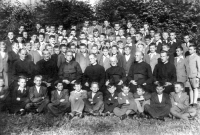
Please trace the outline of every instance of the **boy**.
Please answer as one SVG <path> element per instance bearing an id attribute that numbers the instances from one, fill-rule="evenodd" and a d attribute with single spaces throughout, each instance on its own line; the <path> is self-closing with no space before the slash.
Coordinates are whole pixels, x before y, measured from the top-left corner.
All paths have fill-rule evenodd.
<path id="1" fill-rule="evenodd" d="M 155 43 L 152 43 L 149 45 L 150 53 L 145 55 L 144 57 L 144 61 L 150 65 L 151 67 L 152 73 L 156 64 L 157 64 L 160 57 L 160 54 L 156 53 L 156 50 L 157 48 Z"/>
<path id="2" fill-rule="evenodd" d="M 4 110 L 6 106 L 7 102 L 7 98 L 9 94 L 8 87 L 5 86 L 4 79 L 0 77 L 0 112 Z"/>
<path id="3" fill-rule="evenodd" d="M 196 53 L 196 46 L 193 45 L 189 47 L 189 51 L 190 55 L 187 57 L 186 58 L 186 68 L 188 80 L 188 82 L 190 89 L 190 104 L 194 106 L 195 107 L 196 107 L 199 105 L 197 104 L 198 94 L 199 80 L 200 76 L 200 55 L 199 57 Z"/>
<path id="4" fill-rule="evenodd" d="M 118 47 L 115 45 L 113 45 L 111 49 L 111 56 L 115 56 L 117 58 L 118 62 L 118 66 L 123 67 L 123 56 L 122 55 L 118 53 Z"/>
<path id="5" fill-rule="evenodd" d="M 118 95 L 118 103 L 119 103 L 118 107 L 114 108 L 114 110 L 113 111 L 116 116 L 120 117 L 121 120 L 125 120 L 123 119 L 127 118 L 128 115 L 132 114 L 137 111 L 137 106 L 135 101 L 133 97 L 133 95 L 130 91 L 129 93 L 130 89 L 128 85 L 123 85 L 122 88 L 122 93 L 121 91 Z"/>
<path id="6" fill-rule="evenodd" d="M 46 87 L 42 86 L 41 87 L 42 80 L 42 76 L 38 75 L 34 77 L 34 80 L 35 86 L 31 87 L 29 91 L 29 96 L 31 101 L 32 102 L 27 104 L 27 109 L 30 110 L 32 108 L 36 108 L 36 113 L 40 113 L 46 110 L 47 105 L 49 102 L 49 100 L 47 94 L 48 92 Z"/>
<path id="7" fill-rule="evenodd" d="M 87 98 L 87 91 L 83 90 L 82 89 L 81 83 L 77 81 L 74 84 L 74 91 L 71 91 L 70 95 L 69 100 L 71 103 L 71 113 L 69 114 L 71 118 L 72 117 L 73 118 L 74 116 L 78 116 L 79 118 L 83 118 L 83 110 L 85 106 L 85 101 Z"/>
<path id="8" fill-rule="evenodd" d="M 103 56 L 102 54 L 98 60 L 99 65 L 103 66 L 106 71 L 109 67 L 110 68 L 109 54 L 109 48 L 105 46 L 102 48 L 102 50 Z"/>
<path id="9" fill-rule="evenodd" d="M 150 104 L 151 93 L 150 95 L 147 91 L 146 93 L 144 89 L 142 86 L 138 86 L 137 88 L 137 92 L 135 92 L 133 96 L 135 99 L 136 105 L 137 103 L 137 108 L 139 113 L 139 117 L 144 117 L 145 116 L 143 112 L 144 112 L 144 105 L 149 104 Z"/>
<path id="10" fill-rule="evenodd" d="M 169 42 L 169 36 L 168 32 L 163 32 L 162 35 L 163 40 L 162 41 L 163 44 L 168 44 Z"/>
<path id="11" fill-rule="evenodd" d="M 46 42 L 44 40 L 45 34 L 43 33 L 39 33 L 38 38 L 40 45 L 40 49 L 38 49 L 42 52 L 45 48 L 46 46 Z"/>
<path id="12" fill-rule="evenodd" d="M 63 44 L 61 44 L 60 47 L 60 52 L 61 52 L 58 56 L 57 60 L 57 64 L 58 68 L 66 61 L 65 57 L 67 49 L 67 46 Z"/>
<path id="13" fill-rule="evenodd" d="M 176 38 L 176 33 L 175 32 L 171 32 L 170 35 L 170 43 L 169 41 L 170 48 L 169 52 L 173 54 L 175 55 L 173 56 L 176 56 L 175 51 L 176 51 L 176 47 L 181 45 L 181 44 Z"/>
<path id="14" fill-rule="evenodd" d="M 152 93 L 150 100 L 150 105 L 148 104 L 147 103 L 144 107 L 145 112 L 147 112 L 151 117 L 161 120 L 165 121 L 164 117 L 168 116 L 170 112 L 171 104 L 171 102 L 168 94 L 162 92 L 165 90 L 165 87 L 163 83 L 158 83 L 157 87 L 156 88 L 156 92 Z"/>
<path id="15" fill-rule="evenodd" d="M 170 113 L 174 116 L 181 119 L 188 120 L 189 118 L 193 118 L 196 114 L 196 108 L 193 108 L 189 107 L 189 97 L 186 92 L 182 92 L 184 91 L 184 84 L 180 82 L 176 82 L 174 85 L 175 89 L 175 92 L 171 92 L 170 94 L 170 98 L 172 103 L 172 108 L 170 109 Z"/>
<path id="16" fill-rule="evenodd" d="M 30 102 L 29 95 L 29 87 L 26 86 L 26 82 L 27 78 L 26 78 L 22 76 L 22 78 L 21 76 L 18 80 L 18 85 L 20 86 L 15 87 L 14 91 L 10 94 L 12 94 L 12 98 L 10 108 L 9 110 L 13 113 L 18 114 L 22 116 L 23 115 L 25 115 L 26 111 L 27 104 Z"/>
<path id="17" fill-rule="evenodd" d="M 0 78 L 2 76 L 5 81 L 5 86 L 9 87 L 8 86 L 8 53 L 6 51 L 6 44 L 4 42 L 0 42 Z"/>
<path id="18" fill-rule="evenodd" d="M 159 53 L 160 53 L 162 48 L 162 42 L 161 38 L 160 33 L 156 33 L 154 36 L 154 38 L 157 50 L 156 48 L 156 52 Z"/>
<path id="19" fill-rule="evenodd" d="M 102 113 L 104 109 L 103 96 L 102 92 L 99 92 L 99 84 L 96 82 L 92 82 L 91 85 L 90 90 L 91 88 L 91 91 L 87 93 L 87 98 L 85 102 L 85 112 L 89 113 L 89 114 L 97 116 L 101 114 Z"/>
<path id="20" fill-rule="evenodd" d="M 40 43 L 39 42 L 35 42 L 34 45 L 34 49 L 30 51 L 31 59 L 34 63 L 35 64 L 40 60 L 42 59 L 42 52 L 38 49 L 40 49 Z"/>
<path id="21" fill-rule="evenodd" d="M 118 51 L 120 55 L 124 55 L 124 47 L 123 40 L 122 42 L 121 40 L 117 42 L 118 50 Z"/>
<path id="22" fill-rule="evenodd" d="M 106 116 L 109 115 L 113 115 L 113 112 L 114 108 L 118 106 L 118 93 L 116 91 L 116 86 L 112 84 L 108 84 L 107 87 L 108 92 L 107 93 L 104 99 L 104 105 L 105 109 L 104 107 L 104 112 Z"/>
<path id="23" fill-rule="evenodd" d="M 60 53 L 60 49 L 58 45 L 56 45 L 56 47 L 55 45 L 53 49 L 54 53 L 54 54 L 51 55 L 51 58 L 55 63 L 57 66 L 58 58 L 58 57 Z"/>
<path id="24" fill-rule="evenodd" d="M 184 84 L 186 83 L 187 79 L 186 67 L 185 58 L 183 55 L 183 48 L 180 46 L 179 45 L 176 49 L 176 53 L 177 57 L 175 57 L 174 63 L 176 70 L 177 78 L 177 82 L 182 82 Z"/>
<path id="25" fill-rule="evenodd" d="M 48 114 L 52 115 L 57 117 L 62 116 L 66 113 L 67 110 L 69 110 L 70 106 L 68 91 L 67 89 L 63 89 L 63 85 L 62 81 L 57 81 L 54 83 L 56 90 L 52 91 L 51 94 L 51 103 L 49 103 L 47 107 L 48 111 Z"/>
<path id="26" fill-rule="evenodd" d="M 189 55 L 189 46 L 193 44 L 193 43 L 190 42 L 190 40 L 191 40 L 189 35 L 185 35 L 184 38 L 184 43 L 180 45 L 184 48 L 183 49 L 184 55 L 185 57 Z"/>
<path id="27" fill-rule="evenodd" d="M 19 45 L 20 50 L 21 49 L 24 48 L 23 38 L 24 37 L 20 34 L 16 36 L 16 40 Z"/>
<path id="28" fill-rule="evenodd" d="M 170 52 L 170 46 L 167 44 L 163 44 L 162 46 L 162 50 L 165 51 L 167 51 L 169 55 L 169 62 L 172 64 L 174 64 L 174 54 Z"/>

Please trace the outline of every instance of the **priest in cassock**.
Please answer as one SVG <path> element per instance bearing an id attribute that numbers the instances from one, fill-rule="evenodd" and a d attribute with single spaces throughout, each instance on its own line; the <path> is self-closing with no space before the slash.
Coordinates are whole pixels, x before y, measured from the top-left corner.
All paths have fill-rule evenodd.
<path id="1" fill-rule="evenodd" d="M 135 60 L 136 62 L 131 65 L 128 75 L 128 77 L 127 77 L 130 84 L 130 89 L 131 89 L 130 91 L 134 93 L 136 92 L 136 89 L 138 85 L 143 85 L 146 91 L 152 92 L 151 91 L 151 86 L 153 79 L 153 77 L 150 65 L 144 62 L 143 59 L 144 55 L 143 53 L 138 51 L 138 52 L 135 53 Z"/>
<path id="2" fill-rule="evenodd" d="M 173 91 L 174 89 L 172 84 L 175 82 L 176 82 L 177 78 L 176 73 L 176 69 L 174 65 L 175 64 L 172 64 L 168 61 L 169 57 L 169 56 L 168 52 L 164 51 L 161 51 L 160 58 L 161 58 L 161 62 L 158 63 L 155 67 L 153 72 L 154 80 L 154 84 L 157 85 L 159 81 L 160 82 L 161 82 L 165 84 L 165 90 L 164 92 L 169 94 L 169 93 Z"/>
<path id="3" fill-rule="evenodd" d="M 124 68 L 121 67 L 117 65 L 118 61 L 116 57 L 112 56 L 111 58 L 110 56 L 110 61 L 111 67 L 106 70 L 106 87 L 109 84 L 114 84 L 116 86 L 116 90 L 118 93 L 121 92 L 121 88 L 122 84 L 126 81 L 126 74 Z"/>

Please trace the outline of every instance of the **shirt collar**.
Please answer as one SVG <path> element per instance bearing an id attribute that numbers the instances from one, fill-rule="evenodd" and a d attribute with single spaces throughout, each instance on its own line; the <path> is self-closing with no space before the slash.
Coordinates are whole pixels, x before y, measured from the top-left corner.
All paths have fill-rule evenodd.
<path id="1" fill-rule="evenodd" d="M 179 56 L 176 57 L 179 59 L 184 59 L 183 55 Z"/>
<path id="2" fill-rule="evenodd" d="M 176 42 L 176 39 L 172 40 L 170 41 L 172 42 Z"/>

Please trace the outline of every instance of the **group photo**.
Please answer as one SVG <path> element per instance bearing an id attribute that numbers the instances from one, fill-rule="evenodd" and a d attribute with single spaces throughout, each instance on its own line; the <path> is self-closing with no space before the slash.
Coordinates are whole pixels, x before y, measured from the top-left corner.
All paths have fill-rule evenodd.
<path id="1" fill-rule="evenodd" d="M 181 135 L 198 135 L 200 131 L 200 32 L 200 1 L 196 0 L 96 0 L 59 0 L 11 1 L 0 1 L 1 6 L 0 11 L 0 81 L 0 135 L 47 135 L 83 135 L 105 135 Z"/>

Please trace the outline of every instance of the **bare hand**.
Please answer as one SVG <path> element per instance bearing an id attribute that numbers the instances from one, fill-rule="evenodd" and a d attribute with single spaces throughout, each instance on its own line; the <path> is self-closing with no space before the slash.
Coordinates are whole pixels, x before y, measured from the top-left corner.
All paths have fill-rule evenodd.
<path id="1" fill-rule="evenodd" d="M 133 85 L 137 85 L 137 81 L 136 83 L 135 80 L 131 80 L 131 82 Z"/>
<path id="2" fill-rule="evenodd" d="M 15 99 L 18 101 L 20 101 L 20 98 Z"/>
<path id="3" fill-rule="evenodd" d="M 71 84 L 74 84 L 76 80 L 72 80 L 74 81 L 71 81 Z"/>
<path id="4" fill-rule="evenodd" d="M 110 83 L 109 80 L 105 82 L 107 83 L 105 84 L 106 86 Z"/>
<path id="5" fill-rule="evenodd" d="M 66 99 L 61 99 L 60 102 L 64 102 L 65 100 Z"/>
<path id="6" fill-rule="evenodd" d="M 87 83 L 86 81 L 85 86 L 89 87 L 88 81 Z"/>
<path id="7" fill-rule="evenodd" d="M 64 83 L 69 84 L 70 83 L 69 80 L 63 80 Z"/>
<path id="8" fill-rule="evenodd" d="M 123 81 L 121 79 L 119 83 L 118 84 L 118 85 L 122 85 L 123 83 Z"/>

